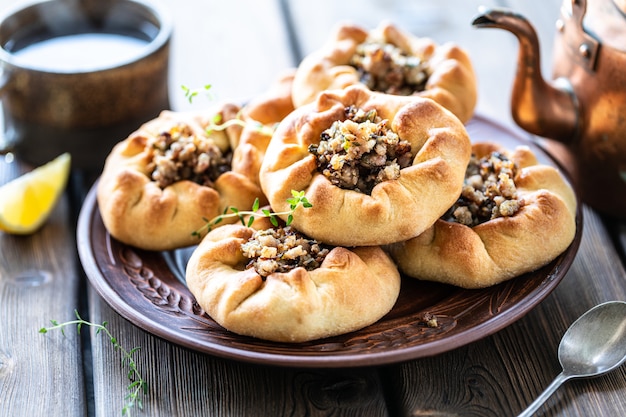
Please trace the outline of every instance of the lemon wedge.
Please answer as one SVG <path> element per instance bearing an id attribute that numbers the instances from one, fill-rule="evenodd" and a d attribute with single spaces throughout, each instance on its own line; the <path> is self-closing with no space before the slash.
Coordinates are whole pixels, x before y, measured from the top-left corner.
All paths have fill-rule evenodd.
<path id="1" fill-rule="evenodd" d="M 71 158 L 69 153 L 64 153 L 53 160 L 5 184 L 0 187 L 0 230 L 13 234 L 29 234 L 35 232 L 46 220 L 55 206 L 66 185 L 70 172 Z"/>

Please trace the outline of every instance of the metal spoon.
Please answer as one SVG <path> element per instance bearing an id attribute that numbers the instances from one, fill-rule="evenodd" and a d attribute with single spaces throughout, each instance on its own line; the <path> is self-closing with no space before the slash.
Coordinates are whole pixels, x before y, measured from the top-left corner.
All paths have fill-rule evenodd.
<path id="1" fill-rule="evenodd" d="M 573 378 L 594 377 L 611 371 L 621 365 L 626 359 L 626 302 L 612 301 L 595 306 L 575 321 L 565 333 L 558 348 L 558 356 L 563 370 L 535 401 L 517 417 L 529 417 L 566 381 Z"/>

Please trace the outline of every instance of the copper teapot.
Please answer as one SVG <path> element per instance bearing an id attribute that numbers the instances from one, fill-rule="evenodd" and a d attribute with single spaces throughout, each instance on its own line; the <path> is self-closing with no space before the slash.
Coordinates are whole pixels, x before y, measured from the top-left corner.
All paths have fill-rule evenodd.
<path id="1" fill-rule="evenodd" d="M 538 37 L 532 25 L 521 15 L 505 9 L 487 9 L 472 22 L 476 28 L 493 27 L 508 30 L 519 39 L 518 67 L 513 86 L 511 106 L 513 119 L 523 129 L 538 136 L 555 140 L 565 145 L 566 153 L 558 157 L 572 176 L 584 202 L 605 214 L 622 219 L 626 218 L 626 0 L 588 0 L 564 0 L 556 26 L 557 30 L 553 55 L 553 81 L 545 81 L 541 73 Z"/>

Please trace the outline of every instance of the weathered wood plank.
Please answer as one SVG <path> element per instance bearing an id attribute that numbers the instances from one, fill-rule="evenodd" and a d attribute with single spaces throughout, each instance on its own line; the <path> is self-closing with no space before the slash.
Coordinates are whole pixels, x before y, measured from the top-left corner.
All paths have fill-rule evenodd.
<path id="1" fill-rule="evenodd" d="M 457 415 L 504 416 L 516 415 L 538 395 L 560 371 L 557 352 L 560 339 L 570 324 L 588 309 L 601 302 L 626 299 L 625 272 L 601 220 L 592 210 L 584 209 L 584 232 L 579 252 L 569 272 L 554 292 L 536 308 L 519 321 L 490 337 L 449 353 L 388 368 L 385 373 L 385 381 L 392 384 L 400 407 L 398 415 L 405 416 L 423 415 L 427 412 Z M 626 414 L 626 368 L 622 367 L 611 374 L 592 380 L 576 381 L 565 384 L 540 410 L 542 416 L 598 416 Z"/>
<path id="2" fill-rule="evenodd" d="M 59 415 L 68 416 L 85 416 L 86 406 L 83 375 L 81 345 L 74 329 L 70 329 L 64 336 L 58 331 L 43 335 L 38 332 L 39 328 L 50 325 L 50 320 L 66 321 L 74 318 L 73 310 L 78 304 L 79 277 L 77 270 L 74 229 L 69 216 L 68 199 L 63 197 L 45 225 L 31 236 L 13 236 L 0 231 L 0 415 L 9 416 Z M 31 169 L 16 162 L 8 163 L 0 155 L 0 185 Z"/>
<path id="3" fill-rule="evenodd" d="M 158 416 L 189 416 L 204 415 L 263 416 L 300 415 L 321 416 L 331 414 L 339 416 L 387 416 L 377 373 L 373 370 L 300 370 L 248 364 L 225 360 L 187 350 L 157 338 L 132 326 L 114 312 L 91 290 L 90 295 L 91 314 L 96 318 L 109 320 L 109 328 L 120 331 L 120 342 L 128 349 L 136 346 L 142 348 L 135 356 L 139 370 L 148 382 L 149 388 L 144 400 L 144 409 L 141 415 Z M 94 363 L 107 366 L 96 366 L 95 379 L 96 403 L 96 413 L 100 416 L 118 416 L 123 405 L 128 380 L 118 352 L 114 351 L 107 340 L 100 341 L 94 335 Z"/>

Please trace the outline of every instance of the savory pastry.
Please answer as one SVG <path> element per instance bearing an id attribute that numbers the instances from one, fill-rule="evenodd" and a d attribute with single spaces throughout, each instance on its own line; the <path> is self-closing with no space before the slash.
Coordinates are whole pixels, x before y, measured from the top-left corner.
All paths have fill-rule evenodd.
<path id="1" fill-rule="evenodd" d="M 148 250 L 167 250 L 197 244 L 198 238 L 191 233 L 205 225 L 205 218 L 211 218 L 221 213 L 229 206 L 250 207 L 256 198 L 264 199 L 260 187 L 251 179 L 239 173 L 231 171 L 230 163 L 233 145 L 238 139 L 242 127 L 235 125 L 222 130 L 214 127 L 236 117 L 240 107 L 230 104 L 225 104 L 198 114 L 187 114 L 164 111 L 159 117 L 148 122 L 113 148 L 107 159 L 97 187 L 97 200 L 104 225 L 112 236 L 124 243 Z"/>
<path id="2" fill-rule="evenodd" d="M 389 94 L 414 95 L 431 98 L 451 111 L 464 123 L 472 117 L 477 99 L 477 82 L 470 58 L 464 50 L 452 43 L 438 45 L 430 39 L 417 37 L 400 29 L 389 22 L 382 22 L 375 30 L 368 31 L 356 25 L 345 23 L 338 25 L 332 36 L 325 46 L 305 57 L 297 69 L 293 89 L 293 102 L 296 107 L 312 102 L 318 93 L 325 90 L 341 88 L 358 83 L 362 83 L 372 90 Z"/>
<path id="3" fill-rule="evenodd" d="M 275 212 L 286 212 L 292 190 L 303 191 L 313 207 L 309 209 L 296 208 L 293 225 L 308 236 L 325 243 L 342 246 L 375 246 L 408 239 L 419 234 L 432 225 L 454 202 L 461 191 L 465 170 L 471 154 L 470 140 L 463 124 L 452 114 L 430 99 L 405 97 L 372 92 L 359 84 L 342 90 L 322 92 L 315 102 L 297 109 L 284 119 L 277 129 L 268 147 L 261 169 L 261 186 Z"/>
<path id="4" fill-rule="evenodd" d="M 400 275 L 391 258 L 379 247 L 348 248 L 328 246 L 310 239 L 290 227 L 273 227 L 267 222 L 265 227 L 258 229 L 237 225 L 226 225 L 209 232 L 192 254 L 186 268 L 186 283 L 198 303 L 218 324 L 235 333 L 278 342 L 303 342 L 347 333 L 370 325 L 388 313 L 396 302 L 400 289 Z"/>
<path id="5" fill-rule="evenodd" d="M 267 147 L 277 125 L 290 113 L 294 110 L 291 97 L 293 79 L 295 70 L 291 69 L 279 75 L 276 80 L 266 92 L 254 98 L 242 108 L 238 116 L 242 122 L 243 127 L 238 144 L 233 152 L 232 165 L 232 170 L 240 173 L 252 179 L 259 185 L 259 172 L 264 156 Z"/>
<path id="6" fill-rule="evenodd" d="M 457 202 L 430 228 L 418 237 L 389 246 L 389 251 L 402 272 L 409 276 L 425 280 L 436 281 L 470 289 L 490 286 L 537 269 L 551 261 L 567 249 L 573 240 L 576 230 L 576 212 L 577 202 L 573 190 L 557 170 L 551 166 L 538 164 L 535 156 L 528 147 L 518 147 L 511 153 L 495 144 L 480 143 L 473 146 L 473 157 L 468 165 L 464 187 Z"/>

